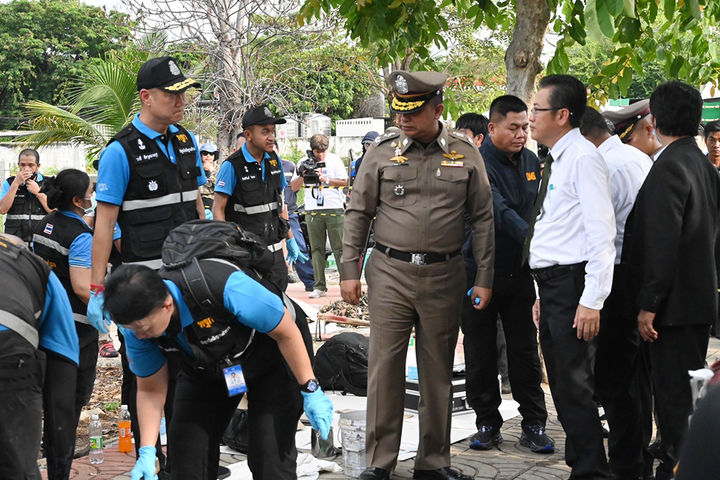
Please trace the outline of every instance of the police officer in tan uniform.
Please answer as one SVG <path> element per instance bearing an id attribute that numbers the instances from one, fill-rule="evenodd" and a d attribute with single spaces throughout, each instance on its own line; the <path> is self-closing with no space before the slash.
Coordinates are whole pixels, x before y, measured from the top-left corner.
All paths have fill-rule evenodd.
<path id="1" fill-rule="evenodd" d="M 443 111 L 442 89 L 447 77 L 442 73 L 395 71 L 387 78 L 392 91 L 391 109 L 396 115 L 400 132 L 381 135 L 366 154 L 362 169 L 358 172 L 344 226 L 341 286 L 343 299 L 357 305 L 360 296 L 359 261 L 371 219 L 376 216 L 374 227 L 376 245 L 368 263 L 366 273 L 371 321 L 367 413 L 367 467 L 360 479 L 388 479 L 396 464 L 403 422 L 405 385 L 405 359 L 411 331 L 415 327 L 420 396 L 420 438 L 413 479 L 466 479 L 470 477 L 450 468 L 450 412 L 452 364 L 458 333 L 461 302 L 470 301 L 480 310 L 490 301 L 493 273 L 494 226 L 491 190 L 480 153 L 465 135 L 450 131 L 438 121 Z M 463 212 L 467 212 L 473 232 L 474 254 L 479 267 L 470 297 L 465 296 L 463 262 L 460 252 L 464 239 Z"/>

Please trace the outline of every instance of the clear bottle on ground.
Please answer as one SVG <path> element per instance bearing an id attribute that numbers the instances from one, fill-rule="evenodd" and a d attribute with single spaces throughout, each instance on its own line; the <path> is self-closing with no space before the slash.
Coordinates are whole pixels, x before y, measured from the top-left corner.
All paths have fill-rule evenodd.
<path id="1" fill-rule="evenodd" d="M 118 447 L 119 451 L 127 453 L 132 451 L 132 442 L 131 419 L 127 405 L 122 405 L 119 416 L 118 421 L 119 440 Z"/>
<path id="2" fill-rule="evenodd" d="M 104 459 L 103 448 L 102 426 L 99 420 L 99 416 L 97 414 L 93 414 L 89 426 L 89 439 L 90 447 L 89 460 L 91 464 L 98 464 L 102 463 Z"/>

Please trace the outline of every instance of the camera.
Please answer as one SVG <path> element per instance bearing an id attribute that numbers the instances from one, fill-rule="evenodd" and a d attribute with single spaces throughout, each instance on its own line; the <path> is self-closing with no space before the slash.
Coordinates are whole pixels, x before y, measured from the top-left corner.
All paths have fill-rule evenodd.
<path id="1" fill-rule="evenodd" d="M 306 160 L 302 162 L 298 168 L 298 174 L 303 177 L 303 183 L 307 186 L 315 186 L 320 185 L 319 175 L 314 170 L 325 168 L 326 164 L 318 160 L 310 149 L 306 151 L 307 156 Z"/>

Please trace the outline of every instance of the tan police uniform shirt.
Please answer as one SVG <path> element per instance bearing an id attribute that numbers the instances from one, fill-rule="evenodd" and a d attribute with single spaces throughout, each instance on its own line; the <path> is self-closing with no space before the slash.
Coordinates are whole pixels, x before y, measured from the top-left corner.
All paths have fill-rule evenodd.
<path id="1" fill-rule="evenodd" d="M 391 133 L 380 136 L 367 152 L 354 184 L 350 204 L 345 214 L 342 265 L 342 280 L 359 279 L 358 260 L 365 241 L 370 221 L 375 216 L 375 241 L 403 252 L 448 253 L 459 251 L 465 240 L 463 212 L 468 211 L 472 230 L 473 251 L 478 267 L 474 285 L 488 288 L 492 287 L 494 256 L 494 232 L 492 194 L 483 161 L 478 150 L 465 135 L 449 131 L 443 124 L 439 136 L 426 147 L 401 133 Z"/>

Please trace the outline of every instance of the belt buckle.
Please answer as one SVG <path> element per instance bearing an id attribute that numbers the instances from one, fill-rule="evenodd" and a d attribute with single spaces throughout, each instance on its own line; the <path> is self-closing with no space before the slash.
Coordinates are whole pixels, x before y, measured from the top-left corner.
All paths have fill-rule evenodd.
<path id="1" fill-rule="evenodd" d="M 411 253 L 411 259 L 410 263 L 420 266 L 421 265 L 425 265 L 426 263 L 426 254 L 422 253 Z"/>

